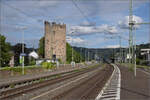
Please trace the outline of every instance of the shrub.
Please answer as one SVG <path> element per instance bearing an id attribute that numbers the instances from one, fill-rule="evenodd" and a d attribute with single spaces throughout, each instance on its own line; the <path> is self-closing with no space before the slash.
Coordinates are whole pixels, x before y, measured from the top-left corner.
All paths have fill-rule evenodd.
<path id="1" fill-rule="evenodd" d="M 140 64 L 140 59 L 138 58 L 136 58 L 136 63 L 139 64 Z"/>
<path id="2" fill-rule="evenodd" d="M 58 61 L 61 65 L 63 63 L 61 59 L 58 59 Z"/>
<path id="3" fill-rule="evenodd" d="M 42 65 L 43 68 L 48 69 L 52 69 L 56 67 L 56 65 L 55 67 L 56 63 L 48 62 L 43 62 Z"/>
<path id="4" fill-rule="evenodd" d="M 11 83 L 10 88 L 14 88 L 15 86 L 16 85 L 12 84 Z"/>
<path id="5" fill-rule="evenodd" d="M 29 64 L 31 65 L 35 65 L 36 63 L 35 59 L 34 61 L 33 59 L 32 62 L 31 60 Z"/>

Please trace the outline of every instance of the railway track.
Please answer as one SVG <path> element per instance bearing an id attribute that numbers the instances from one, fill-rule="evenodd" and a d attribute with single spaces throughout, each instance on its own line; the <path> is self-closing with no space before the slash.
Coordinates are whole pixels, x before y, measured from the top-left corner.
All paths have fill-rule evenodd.
<path id="1" fill-rule="evenodd" d="M 77 70 L 74 72 L 68 73 L 66 74 L 62 73 L 64 74 L 59 74 L 58 76 L 51 79 L 47 79 L 39 81 L 40 82 L 31 83 L 32 81 L 23 86 L 15 88 L 10 89 L 8 90 L 0 91 L 0 98 L 1 100 L 3 99 L 7 100 L 7 99 L 15 97 L 20 95 L 31 91 L 37 89 L 50 85 L 52 85 L 59 82 L 69 79 L 73 77 L 75 77 L 85 73 L 96 69 L 98 67 L 93 67 L 95 68 L 88 68 L 88 69 L 86 68 L 81 70 Z"/>
<path id="2" fill-rule="evenodd" d="M 121 78 L 120 69 L 116 66 L 118 65 L 112 64 L 114 67 L 114 71 L 112 75 L 101 91 L 98 95 L 95 100 L 120 100 L 120 92 L 121 82 Z"/>
<path id="3" fill-rule="evenodd" d="M 92 77 L 87 79 L 88 80 L 85 80 L 81 83 L 72 88 L 67 91 L 52 98 L 51 99 L 52 100 L 69 100 L 73 99 L 78 100 L 87 100 L 85 99 L 90 100 L 91 98 L 91 100 L 95 99 L 95 98 L 99 92 L 99 89 L 100 91 L 103 87 L 105 83 L 106 83 L 113 71 L 113 67 L 109 66 L 107 66 L 107 67 L 101 70 L 98 71 L 100 72 L 98 72 L 93 76 Z M 50 98 L 50 94 L 49 93 L 49 98 Z M 41 99 L 43 99 L 42 97 Z"/>

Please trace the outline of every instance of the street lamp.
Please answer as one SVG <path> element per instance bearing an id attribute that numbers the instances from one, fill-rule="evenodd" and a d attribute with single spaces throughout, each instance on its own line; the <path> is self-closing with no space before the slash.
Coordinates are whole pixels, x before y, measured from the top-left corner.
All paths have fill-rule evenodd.
<path id="1" fill-rule="evenodd" d="M 21 31 L 22 29 L 22 53 L 20 54 L 21 58 L 22 68 L 22 73 L 24 76 L 24 58 L 25 54 L 24 47 L 24 30 L 28 28 L 26 27 L 18 27 Z"/>

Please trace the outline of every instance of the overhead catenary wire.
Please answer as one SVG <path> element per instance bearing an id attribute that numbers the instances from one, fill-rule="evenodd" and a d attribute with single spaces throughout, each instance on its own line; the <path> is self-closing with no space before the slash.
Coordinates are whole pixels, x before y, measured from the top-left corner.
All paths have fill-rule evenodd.
<path id="1" fill-rule="evenodd" d="M 20 13 L 21 13 L 27 17 L 29 17 L 34 20 L 37 21 L 37 20 L 30 15 L 19 9 L 9 4 L 2 2 L 3 4 L 13 9 L 14 9 Z"/>
<path id="2" fill-rule="evenodd" d="M 16 7 L 13 6 L 4 2 L 2 2 L 2 3 L 10 8 L 11 8 L 20 13 L 24 15 L 24 17 L 28 17 L 29 18 L 33 20 L 31 21 L 39 22 L 39 19 L 33 18 L 32 16 L 25 12 Z M 26 26 L 22 24 L 18 24 L 20 27 L 20 25 L 24 26 Z M 41 28 L 43 27 L 34 26 L 34 27 Z M 17 25 L 17 24 L 11 24 L 13 25 Z M 37 25 L 39 25 L 38 23 Z"/>
<path id="3" fill-rule="evenodd" d="M 40 19 L 36 19 L 31 16 L 33 15 L 30 15 L 27 13 L 18 8 L 11 5 L 5 2 L 1 2 L 1 4 L 3 4 L 12 9 L 13 9 L 19 13 L 25 16 L 22 17 L 27 17 L 31 19 L 32 21 L 39 22 L 38 20 Z M 20 24 L 21 23 L 17 24 L 11 24 L 13 23 L 9 24 L 10 25 L 16 26 L 14 27 L 17 28 L 24 26 L 28 26 L 22 23 Z M 40 25 L 41 26 L 33 26 L 35 27 L 39 29 L 39 28 L 42 29 L 44 28 Z M 38 23 L 37 25 L 39 25 Z"/>
<path id="4" fill-rule="evenodd" d="M 86 15 L 85 14 L 80 8 L 74 0 L 71 0 L 74 5 L 79 11 L 84 18 L 85 18 L 87 22 L 91 22 L 90 21 Z"/>

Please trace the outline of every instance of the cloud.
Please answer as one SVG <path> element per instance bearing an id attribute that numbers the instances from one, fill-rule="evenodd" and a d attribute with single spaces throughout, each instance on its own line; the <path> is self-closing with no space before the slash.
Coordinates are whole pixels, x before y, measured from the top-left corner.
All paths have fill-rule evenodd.
<path id="1" fill-rule="evenodd" d="M 119 21 L 118 24 L 119 27 L 123 29 L 129 29 L 129 16 L 125 16 L 125 18 L 124 19 Z M 142 23 L 143 21 L 143 19 L 141 17 L 133 15 L 133 21 L 136 23 Z M 132 27 L 136 28 L 140 28 L 140 25 L 135 25 Z"/>
<path id="2" fill-rule="evenodd" d="M 93 22 L 84 21 L 79 25 L 82 26 L 95 26 L 97 24 Z"/>
<path id="3" fill-rule="evenodd" d="M 102 24 L 104 25 L 96 26 L 73 26 L 71 27 L 69 32 L 68 35 L 76 36 L 83 35 L 100 34 L 103 33 L 105 34 L 109 34 L 112 35 L 118 33 L 118 31 L 116 27 L 114 26 L 110 26 L 106 24 Z"/>
<path id="4" fill-rule="evenodd" d="M 2 0 L 1 5 L 1 10 L 0 15 L 1 13 L 0 21 L 1 19 L 1 33 L 6 35 L 10 40 L 14 40 L 14 42 L 15 42 L 20 39 L 22 31 L 17 29 L 16 30 L 16 25 L 19 26 L 27 26 L 28 28 L 25 32 L 25 39 L 29 39 L 28 38 L 32 39 L 36 38 L 40 39 L 44 34 L 44 23 L 43 25 L 44 20 L 47 20 L 51 22 L 54 21 L 64 23 L 67 25 L 67 34 L 76 36 L 79 35 L 88 35 L 82 38 L 86 39 L 84 40 L 91 41 L 87 44 L 91 43 L 90 47 L 91 46 L 95 45 L 100 43 L 100 37 L 93 38 L 93 40 L 89 40 L 92 39 L 87 38 L 89 34 L 89 37 L 99 35 L 112 34 L 119 33 L 121 29 L 118 31 L 119 28 L 115 28 L 118 26 L 109 26 L 118 24 L 118 20 L 121 20 L 124 16 L 128 15 L 129 4 L 129 0 L 75 0 L 75 1 L 84 14 L 81 14 L 81 13 L 78 8 L 74 6 L 71 0 Z M 133 9 L 135 12 L 135 8 L 139 8 L 142 3 L 147 0 L 134 0 Z M 82 15 L 84 15 L 88 18 L 90 22 L 86 21 L 82 21 L 86 18 Z M 105 43 L 101 44 L 104 45 Z M 138 3 L 136 2 L 139 1 Z M 95 34 L 93 35 L 90 34 Z"/>
<path id="5" fill-rule="evenodd" d="M 94 16 L 99 16 L 100 18 L 101 19 L 105 21 L 108 21 L 115 22 L 121 19 L 121 17 L 122 17 L 126 14 L 121 12 L 127 12 L 128 14 L 129 6 L 129 1 L 131 0 L 85 0 L 87 1 L 83 0 L 79 0 L 77 1 L 76 1 L 80 7 L 85 13 L 85 15 L 93 17 Z M 133 10 L 137 9 L 139 6 L 145 3 L 149 2 L 149 0 L 134 0 L 133 5 Z"/>
<path id="6" fill-rule="evenodd" d="M 109 45 L 104 48 L 119 48 L 121 46 L 117 45 Z"/>
<path id="7" fill-rule="evenodd" d="M 85 40 L 82 39 L 78 37 L 76 38 L 70 37 L 72 36 L 67 36 L 66 39 L 68 43 L 75 45 L 81 45 L 85 43 Z"/>

